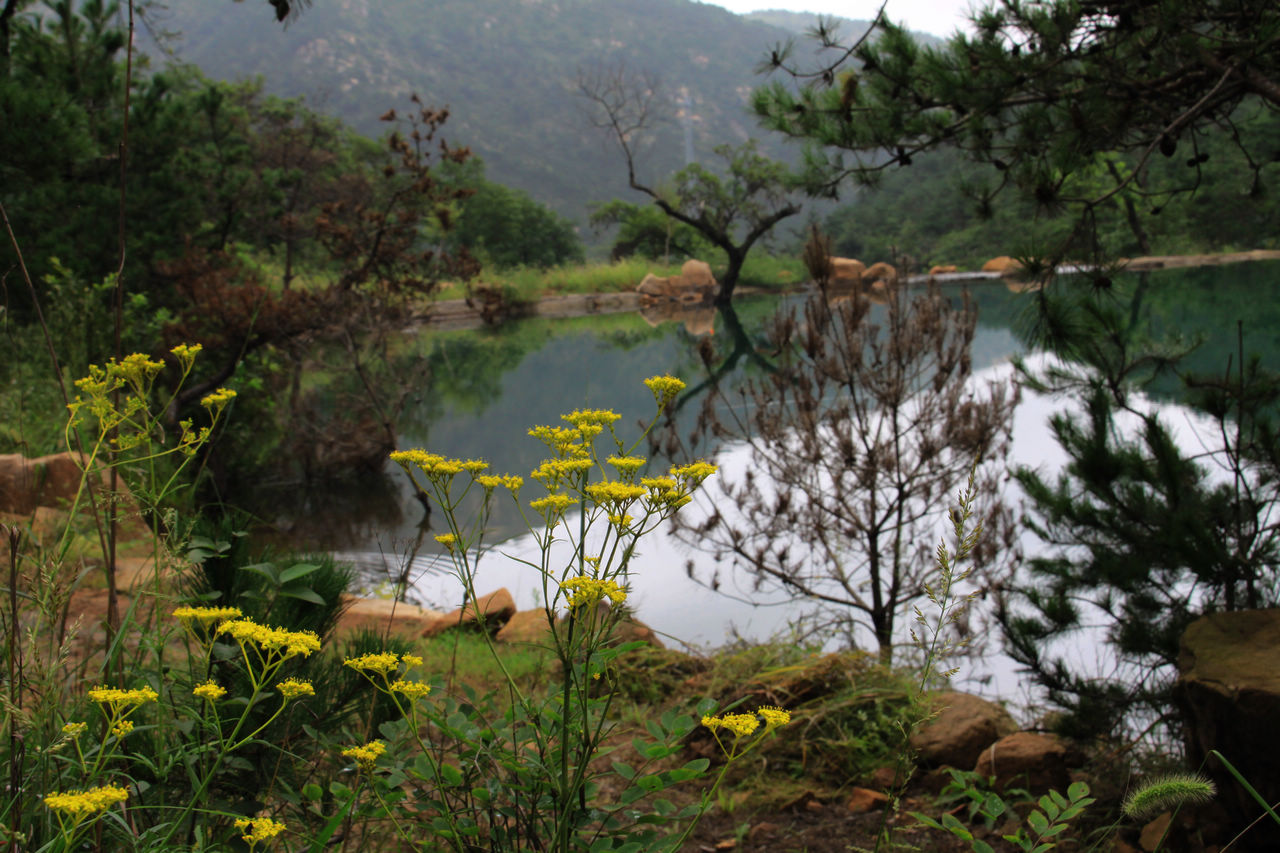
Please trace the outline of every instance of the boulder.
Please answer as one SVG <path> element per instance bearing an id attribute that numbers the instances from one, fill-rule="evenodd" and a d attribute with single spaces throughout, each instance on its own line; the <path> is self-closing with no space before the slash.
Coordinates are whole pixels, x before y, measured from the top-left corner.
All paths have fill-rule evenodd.
<path id="1" fill-rule="evenodd" d="M 29 515 L 39 506 L 57 507 L 69 505 L 79 490 L 82 472 L 74 457 L 69 453 L 57 453 L 29 460 L 21 454 L 0 454 L 0 512 Z"/>
<path id="2" fill-rule="evenodd" d="M 426 629 L 445 616 L 443 613 L 414 605 L 389 599 L 370 599 L 348 596 L 343 598 L 346 606 L 336 626 L 336 634 L 348 635 L 367 630 L 381 635 L 388 634 L 409 638 L 421 636 Z"/>
<path id="3" fill-rule="evenodd" d="M 636 288 L 646 302 L 669 300 L 685 303 L 694 303 L 708 300 L 714 293 L 718 286 L 709 266 L 706 262 L 691 259 L 683 264 L 680 274 L 668 277 L 660 277 L 648 273 Z"/>
<path id="4" fill-rule="evenodd" d="M 937 715 L 921 727 L 912 736 L 910 742 L 922 765 L 929 767 L 950 766 L 963 769 L 973 767 L 984 750 L 1000 739 L 1017 731 L 1018 726 L 1006 710 L 1000 705 L 973 695 L 957 692 L 947 692 L 935 697 L 933 704 Z"/>
<path id="5" fill-rule="evenodd" d="M 483 627 L 488 630 L 495 631 L 507 622 L 515 613 L 516 609 L 512 595 L 506 588 L 500 588 L 451 613 L 432 620 L 422 631 L 421 637 L 433 637 L 451 628 L 464 627 Z"/>
<path id="6" fill-rule="evenodd" d="M 1000 256 L 991 259 L 983 265 L 982 271 L 987 272 L 994 272 L 1003 275 L 1013 273 L 1022 270 L 1022 264 L 1015 259 L 1009 256 Z"/>
<path id="7" fill-rule="evenodd" d="M 1181 640 L 1175 697 L 1186 721 L 1188 765 L 1202 766 L 1219 788 L 1219 800 L 1239 829 L 1248 825 L 1260 814 L 1257 804 L 1216 759 L 1205 760 L 1210 749 L 1222 753 L 1270 804 L 1280 800 L 1280 741 L 1273 737 L 1280 710 L 1280 609 L 1219 612 L 1196 620 L 1186 630 Z M 1264 819 L 1241 839 L 1240 850 L 1280 850 L 1280 827 Z"/>
<path id="8" fill-rule="evenodd" d="M 929 269 L 928 274 L 931 277 L 938 275 L 945 274 L 956 273 L 958 270 L 956 265 L 935 265 Z"/>
<path id="9" fill-rule="evenodd" d="M 861 279 L 864 283 L 873 283 L 878 281 L 882 281 L 891 284 L 896 283 L 898 276 L 898 270 L 893 266 L 884 262 L 878 262 L 866 268 L 862 274 Z"/>
<path id="10" fill-rule="evenodd" d="M 830 273 L 829 281 L 833 284 L 853 284 L 861 281 L 866 267 L 862 262 L 856 259 L 833 257 L 829 257 Z"/>
<path id="11" fill-rule="evenodd" d="M 986 777 L 994 777 L 996 789 L 1001 790 L 1011 787 L 1025 788 L 1035 795 L 1043 794 L 1050 788 L 1065 792 L 1071 780 L 1068 772 L 1069 748 L 1065 741 L 1054 735 L 1029 732 L 1016 732 L 1000 739 L 983 751 L 974 767 L 974 771 Z"/>
<path id="12" fill-rule="evenodd" d="M 551 631 L 551 624 L 544 609 L 517 611 L 496 634 L 495 638 L 501 642 L 512 643 L 537 644 L 546 640 Z"/>

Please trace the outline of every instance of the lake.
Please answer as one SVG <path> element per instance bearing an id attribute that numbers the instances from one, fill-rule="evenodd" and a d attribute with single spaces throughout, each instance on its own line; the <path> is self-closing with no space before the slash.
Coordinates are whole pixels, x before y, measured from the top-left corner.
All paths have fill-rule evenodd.
<path id="1" fill-rule="evenodd" d="M 410 331 L 399 343 L 398 358 L 419 361 L 428 380 L 415 392 L 399 423 L 398 447 L 490 461 L 493 471 L 527 474 L 545 457 L 545 447 L 525 433 L 531 425 L 559 423 L 559 415 L 575 408 L 611 408 L 620 413 L 623 434 L 653 413 L 653 400 L 642 379 L 663 372 L 682 377 L 694 389 L 714 370 L 724 370 L 720 385 L 730 387 L 759 372 L 768 347 L 765 329 L 770 316 L 803 297 L 744 297 L 736 302 L 736 317 L 714 316 L 712 334 L 706 335 L 707 316 L 652 326 L 637 314 L 510 322 L 499 328 L 458 332 Z M 459 605 L 462 586 L 445 571 L 440 546 L 431 538 L 442 530 L 439 512 L 427 516 L 400 470 L 389 462 L 383 476 L 335 489 L 290 490 L 269 496 L 274 520 L 284 539 L 296 547 L 331 551 L 360 566 L 369 591 L 387 590 L 404 573 L 410 582 L 410 598 L 442 610 Z M 1280 279 L 1280 263 L 1261 262 L 1150 273 L 1143 282 L 1132 274 L 1116 278 L 1111 297 L 1154 337 L 1171 333 L 1203 339 L 1190 364 L 1193 369 L 1219 373 L 1236 350 L 1236 321 L 1245 322 L 1245 347 L 1273 366 L 1280 351 L 1280 316 L 1268 295 Z M 717 593 L 690 579 L 689 572 L 705 574 L 714 568 L 713 557 L 660 531 L 645 539 L 635 560 L 630 600 L 639 618 L 662 634 L 669 646 L 713 647 L 735 638 L 762 639 L 782 633 L 803 605 L 783 599 L 760 600 L 731 567 L 721 566 L 722 587 Z M 973 372 L 977 380 L 1011 374 L 1010 358 L 1027 354 L 1016 331 L 1027 317 L 1029 297 L 998 280 L 967 284 L 979 317 L 972 353 Z M 511 509 L 494 513 L 487 541 L 495 546 L 480 565 L 476 589 L 482 594 L 505 585 L 522 609 L 537 605 L 540 587 L 535 571 L 516 562 L 537 549 Z M 1048 416 L 1071 403 L 1024 394 L 1015 416 L 1012 462 L 1054 468 L 1064 460 L 1047 427 Z M 1006 697 L 1017 691 L 1018 681 L 1007 662 L 992 654 L 968 667 L 962 676 Z M 1152 405 L 1161 405 L 1167 419 L 1180 425 L 1188 442 L 1200 441 L 1174 398 L 1176 381 L 1151 385 Z M 703 447 L 729 477 L 739 477 L 751 461 L 745 447 Z M 683 432 L 692 426 L 700 401 L 682 409 L 677 419 Z M 741 323 L 740 347 L 726 329 L 728 322 Z M 697 502 L 681 512 L 707 512 Z M 1091 643 L 1082 645 L 1081 655 L 1095 654 Z M 1067 280 L 1054 286 L 1086 286 Z M 939 523 L 933 545 L 945 532 Z M 958 288 L 943 291 L 958 300 Z"/>

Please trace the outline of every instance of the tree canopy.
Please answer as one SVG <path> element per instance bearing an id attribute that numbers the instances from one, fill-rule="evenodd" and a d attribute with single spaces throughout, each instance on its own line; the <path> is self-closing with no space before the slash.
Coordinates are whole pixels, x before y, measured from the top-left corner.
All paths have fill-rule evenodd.
<path id="1" fill-rule="evenodd" d="M 752 105 L 769 127 L 816 144 L 809 162 L 811 183 L 833 194 L 845 180 L 873 185 L 883 173 L 939 147 L 952 146 L 990 168 L 984 181 L 970 188 L 980 210 L 988 210 L 999 192 L 1013 186 L 1047 212 L 1075 209 L 1080 225 L 1053 252 L 1095 249 L 1094 213 L 1117 200 L 1125 206 L 1131 226 L 1140 227 L 1139 214 L 1157 212 L 1171 197 L 1196 191 L 1205 180 L 1205 136 L 1223 132 L 1233 141 L 1252 177 L 1250 193 L 1263 193 L 1263 168 L 1277 156 L 1273 142 L 1241 133 L 1240 124 L 1257 111 L 1280 112 L 1280 6 L 1261 2 L 1108 2 L 1004 0 L 973 14 L 974 34 L 957 33 L 944 47 L 922 47 L 901 28 L 881 18 L 870 32 L 849 45 L 824 22 L 813 32 L 827 61 L 807 68 L 794 62 L 789 45 L 776 48 L 764 65 L 789 75 L 755 91 Z M 1149 180 L 1153 159 L 1178 157 L 1182 177 L 1157 183 Z"/>

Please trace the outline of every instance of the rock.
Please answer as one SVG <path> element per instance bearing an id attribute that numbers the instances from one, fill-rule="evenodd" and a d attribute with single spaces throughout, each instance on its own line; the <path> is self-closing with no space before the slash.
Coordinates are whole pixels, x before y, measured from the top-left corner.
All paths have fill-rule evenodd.
<path id="1" fill-rule="evenodd" d="M 856 814 L 879 810 L 885 807 L 888 802 L 888 796 L 882 792 L 864 788 L 856 787 L 852 789 L 850 798 L 847 803 L 846 807 L 849 812 Z"/>
<path id="2" fill-rule="evenodd" d="M 990 259 L 983 266 L 981 271 L 988 272 L 994 272 L 1002 274 L 1010 274 L 1018 271 L 1022 269 L 1022 264 L 1015 259 L 1009 256 L 1001 256 Z"/>
<path id="3" fill-rule="evenodd" d="M 0 511 L 28 515 L 39 506 L 57 507 L 69 505 L 76 495 L 80 487 L 82 472 L 71 453 L 59 453 L 29 460 L 21 454 L 0 454 Z"/>
<path id="4" fill-rule="evenodd" d="M 421 633 L 421 637 L 432 637 L 452 628 L 465 626 L 474 627 L 482 626 L 491 631 L 495 631 L 508 621 L 515 613 L 516 609 L 513 598 L 507 588 L 502 588 L 481 597 L 475 602 L 468 602 L 466 606 L 434 620 L 425 627 Z"/>
<path id="5" fill-rule="evenodd" d="M 1259 813 L 1256 803 L 1216 759 L 1204 760 L 1212 748 L 1224 755 L 1268 802 L 1280 801 L 1280 742 L 1273 736 L 1280 712 L 1280 610 L 1269 609 L 1217 613 L 1195 620 L 1182 636 L 1178 665 L 1180 674 L 1173 693 L 1186 721 L 1188 762 L 1191 767 L 1202 765 L 1219 788 L 1219 801 L 1239 828 L 1249 825 Z M 1241 839 L 1241 850 L 1280 850 L 1280 827 L 1265 819 Z"/>
<path id="6" fill-rule="evenodd" d="M 867 265 L 856 259 L 833 257 L 829 257 L 830 271 L 829 283 L 834 284 L 853 284 L 861 281 Z"/>
<path id="7" fill-rule="evenodd" d="M 889 284 L 897 283 L 898 275 L 898 270 L 888 263 L 878 262 L 866 268 L 862 274 L 861 279 L 863 283 L 871 283 L 879 281 L 883 281 Z"/>
<path id="8" fill-rule="evenodd" d="M 389 634 L 407 638 L 418 637 L 445 614 L 410 604 L 389 599 L 370 599 L 348 596 L 343 598 L 346 605 L 335 629 L 337 635 L 348 635 L 367 630 L 380 635 Z"/>
<path id="9" fill-rule="evenodd" d="M 692 259 L 684 263 L 680 275 L 663 278 L 648 273 L 636 288 L 646 302 L 669 300 L 689 304 L 707 301 L 714 293 L 718 286 L 711 271 L 710 266 L 705 262 Z"/>
<path id="10" fill-rule="evenodd" d="M 690 259 L 683 264 L 680 275 L 686 287 L 704 289 L 714 289 L 717 285 L 710 267 L 706 262 L 694 259 Z"/>
<path id="11" fill-rule="evenodd" d="M 517 611 L 496 634 L 495 638 L 501 642 L 514 643 L 536 644 L 545 641 L 551 631 L 551 624 L 544 609 Z"/>
<path id="12" fill-rule="evenodd" d="M 982 752 L 974 767 L 974 771 L 986 777 L 994 777 L 997 790 L 1013 787 L 1027 788 L 1033 795 L 1043 794 L 1050 788 L 1065 792 L 1071 781 L 1068 772 L 1068 747 L 1062 739 L 1054 735 L 1025 732 L 1017 732 L 1000 739 Z"/>
<path id="13" fill-rule="evenodd" d="M 956 265 L 935 265 L 929 269 L 928 274 L 931 277 L 938 275 L 945 274 L 956 273 L 958 270 Z"/>
<path id="14" fill-rule="evenodd" d="M 1160 846 L 1172 821 L 1172 813 L 1164 812 L 1144 826 L 1140 833 L 1139 844 L 1143 850 L 1152 853 Z"/>
<path id="15" fill-rule="evenodd" d="M 910 742 L 922 765 L 929 767 L 948 766 L 964 769 L 973 767 L 984 750 L 1000 739 L 1017 731 L 1018 725 L 1002 706 L 973 695 L 956 692 L 947 692 L 936 697 L 933 704 L 938 714 L 917 730 L 911 737 Z"/>

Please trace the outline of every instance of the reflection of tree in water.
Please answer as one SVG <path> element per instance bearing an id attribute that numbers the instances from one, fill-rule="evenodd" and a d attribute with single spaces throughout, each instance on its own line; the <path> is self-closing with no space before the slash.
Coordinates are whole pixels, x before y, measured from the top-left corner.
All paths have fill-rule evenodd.
<path id="1" fill-rule="evenodd" d="M 781 309 L 772 325 L 766 350 L 745 334 L 729 307 L 721 315 L 735 343 L 724 358 L 707 364 L 707 380 L 690 386 L 681 404 L 702 400 L 697 425 L 684 437 L 671 420 L 658 440 L 670 456 L 728 442 L 750 447 L 750 467 L 742 474 L 724 470 L 707 489 L 717 500 L 700 519 L 694 512 L 675 517 L 676 535 L 750 577 L 753 597 L 806 599 L 819 605 L 807 628 L 854 645 L 865 644 L 868 630 L 886 660 L 899 633 L 898 617 L 921 596 L 935 569 L 933 555 L 942 533 L 937 524 L 976 462 L 986 533 L 977 552 L 977 565 L 988 567 L 1011 541 L 1011 526 L 996 486 L 1008 449 L 1016 393 L 1006 382 L 971 383 L 970 349 L 977 321 L 967 298 L 956 308 L 934 288 L 911 294 L 901 287 L 882 291 L 883 306 L 876 305 L 867 289 L 855 288 L 840 293 L 823 290 L 801 308 Z M 732 389 L 722 380 L 744 360 L 762 369 Z M 723 583 L 717 571 L 697 578 L 716 589 Z"/>

